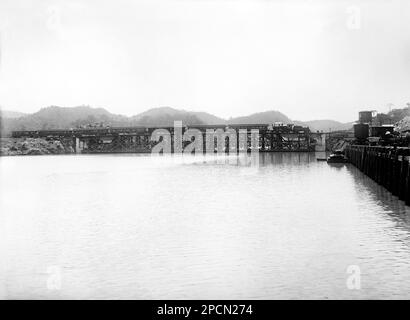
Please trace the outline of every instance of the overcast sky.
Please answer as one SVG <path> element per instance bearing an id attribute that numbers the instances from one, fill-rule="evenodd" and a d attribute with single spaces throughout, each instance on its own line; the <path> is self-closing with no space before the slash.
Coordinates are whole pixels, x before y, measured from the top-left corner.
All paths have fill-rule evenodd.
<path id="1" fill-rule="evenodd" d="M 0 104 L 4 109 L 32 112 L 49 105 L 69 106 L 88 105 L 107 108 L 111 112 L 132 115 L 153 107 L 166 106 L 189 110 L 206 111 L 222 117 L 238 116 L 272 109 L 281 111 L 294 120 L 331 119 L 342 121 L 354 121 L 359 110 L 368 109 L 387 111 L 390 103 L 402 108 L 410 100 L 410 1 L 306 1 L 176 0 L 150 1 L 112 0 L 31 0 L 0 0 L 1 59 L 0 64 Z"/>

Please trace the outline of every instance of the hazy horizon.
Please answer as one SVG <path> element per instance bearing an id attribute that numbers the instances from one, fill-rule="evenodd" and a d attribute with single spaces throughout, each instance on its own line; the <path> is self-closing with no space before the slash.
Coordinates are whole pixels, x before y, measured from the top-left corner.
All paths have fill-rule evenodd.
<path id="1" fill-rule="evenodd" d="M 281 113 L 286 116 L 288 116 L 287 114 L 279 110 L 268 110 L 253 112 L 246 114 L 239 115 L 234 117 L 224 117 L 205 111 L 201 110 L 195 111 L 186 109 L 182 109 L 174 108 L 170 106 L 165 106 L 150 108 L 142 111 L 137 114 L 125 115 L 127 114 L 116 113 L 111 111 L 110 108 L 100 107 L 95 107 L 88 105 L 84 105 L 68 107 L 51 105 L 53 106 L 49 106 L 43 107 L 33 112 L 26 113 L 18 110 L 13 110 L 1 107 L 0 105 L 0 111 L 16 113 L 22 113 L 28 115 L 35 113 L 43 109 L 50 107 L 74 108 L 81 107 L 89 107 L 95 109 L 100 108 L 104 109 L 110 113 L 113 114 L 121 115 L 129 117 L 135 116 L 141 113 L 143 113 L 152 109 L 169 108 L 180 111 L 193 112 L 202 112 L 210 114 L 224 120 L 228 120 L 232 118 L 242 117 L 246 117 L 256 113 L 263 113 L 272 111 Z M 310 121 L 321 121 L 319 120 L 328 121 L 339 121 L 334 119 L 323 119 L 325 118 L 307 120 L 290 118 L 290 120 L 295 121 L 307 122 Z M 356 121 L 358 119 L 354 119 L 350 121 L 345 121 L 348 123 Z"/>
<path id="2" fill-rule="evenodd" d="M 410 81 L 410 3 L 405 1 L 339 1 L 335 3 L 320 1 L 271 1 L 267 0 L 247 1 L 164 0 L 144 1 L 79 1 L 47 0 L 40 2 L 25 0 L 16 1 L 4 0 L 0 4 L 0 104 L 4 110 L 32 113 L 51 105 L 66 107 L 85 105 L 104 108 L 113 113 L 131 116 L 156 107 L 169 106 L 176 109 L 207 112 L 224 119 L 272 110 L 279 111 L 294 120 L 304 121 L 326 119 L 347 122 L 356 120 L 358 111 L 368 109 L 386 113 L 390 107 L 403 109 L 410 100 L 409 88 Z"/>

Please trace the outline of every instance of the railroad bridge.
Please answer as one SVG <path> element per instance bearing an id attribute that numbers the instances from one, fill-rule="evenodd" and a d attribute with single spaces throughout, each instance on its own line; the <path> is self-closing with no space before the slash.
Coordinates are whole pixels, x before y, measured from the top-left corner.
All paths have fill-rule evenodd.
<path id="1" fill-rule="evenodd" d="M 165 129 L 171 134 L 172 144 L 173 145 L 174 127 L 164 126 L 135 126 L 131 127 L 102 127 L 59 130 L 35 130 L 13 131 L 12 138 L 43 138 L 49 140 L 59 140 L 64 144 L 73 148 L 76 153 L 146 153 L 150 152 L 157 142 L 151 139 L 153 132 L 157 129 Z M 311 132 L 308 127 L 288 125 L 275 126 L 271 124 L 262 124 L 258 125 L 250 124 L 223 124 L 221 125 L 198 125 L 182 126 L 182 135 L 189 129 L 196 129 L 201 132 L 205 142 L 205 136 L 209 130 L 216 130 L 221 129 L 225 131 L 228 129 L 234 129 L 237 135 L 245 130 L 248 136 L 247 143 L 247 152 L 256 147 L 250 144 L 250 140 L 252 130 L 259 130 L 259 144 L 257 147 L 261 152 L 281 152 L 285 151 L 296 152 L 325 151 L 326 145 L 326 133 L 318 133 Z M 228 151 L 228 138 L 225 141 L 225 151 Z M 184 145 L 188 144 L 192 141 L 184 141 Z M 237 143 L 239 140 L 239 136 L 237 136 Z"/>

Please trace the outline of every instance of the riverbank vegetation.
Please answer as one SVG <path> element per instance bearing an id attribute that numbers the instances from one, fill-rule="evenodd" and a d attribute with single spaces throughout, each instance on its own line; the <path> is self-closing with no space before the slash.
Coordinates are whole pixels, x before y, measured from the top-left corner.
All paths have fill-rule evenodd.
<path id="1" fill-rule="evenodd" d="M 28 155 L 36 155 L 59 154 L 69 154 L 74 153 L 74 149 L 70 146 L 64 145 L 61 141 L 55 140 L 48 140 L 40 138 L 23 138 L 19 139 L 11 138 L 1 138 L 0 143 L 0 155 L 3 156 Z"/>

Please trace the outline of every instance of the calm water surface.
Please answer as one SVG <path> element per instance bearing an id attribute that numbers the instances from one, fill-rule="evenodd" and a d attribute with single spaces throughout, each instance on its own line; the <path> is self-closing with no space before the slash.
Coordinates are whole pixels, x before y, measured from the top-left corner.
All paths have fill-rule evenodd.
<path id="1" fill-rule="evenodd" d="M 0 251 L 0 297 L 9 299 L 32 298 L 96 298 L 213 299 L 334 298 L 410 298 L 410 209 L 351 165 L 333 166 L 316 161 L 316 154 L 273 153 L 260 155 L 259 166 L 243 165 L 195 157 L 170 156 L 155 158 L 145 155 L 37 156 L 0 158 Z M 349 275 L 346 271 L 349 265 L 359 266 L 361 273 L 361 290 L 348 289 L 346 283 Z"/>

